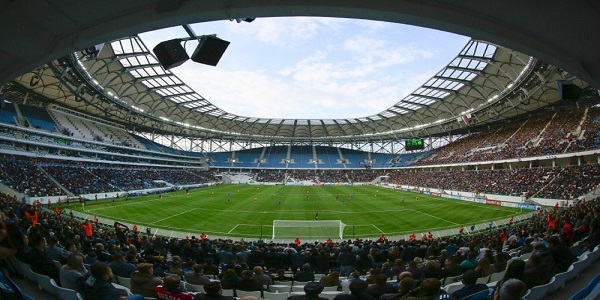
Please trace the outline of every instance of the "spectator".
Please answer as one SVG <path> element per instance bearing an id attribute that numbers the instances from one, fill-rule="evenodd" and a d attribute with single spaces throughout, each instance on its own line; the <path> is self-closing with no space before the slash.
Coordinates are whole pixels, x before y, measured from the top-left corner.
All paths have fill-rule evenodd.
<path id="1" fill-rule="evenodd" d="M 125 261 L 125 259 L 122 254 L 118 253 L 117 253 L 112 256 L 113 258 L 111 264 L 110 262 L 110 267 L 114 275 L 117 276 L 122 277 L 129 278 L 131 277 L 133 272 L 136 270 L 136 266 L 133 264 Z"/>
<path id="2" fill-rule="evenodd" d="M 288 297 L 288 300 L 327 300 L 327 298 L 321 297 L 318 295 L 323 291 L 324 287 L 319 283 L 315 282 L 308 282 L 304 287 L 304 289 L 305 295 L 293 295 Z"/>
<path id="3" fill-rule="evenodd" d="M 155 291 L 156 286 L 164 284 L 160 278 L 153 275 L 153 265 L 149 263 L 141 263 L 137 266 L 137 270 L 132 273 L 131 278 L 131 292 L 135 294 L 140 294 L 146 297 L 157 297 L 156 290 Z"/>
<path id="4" fill-rule="evenodd" d="M 83 263 L 83 259 L 82 255 L 76 253 L 72 253 L 67 260 L 67 264 L 63 265 L 59 271 L 60 282 L 62 287 L 72 289 L 81 292 L 80 279 L 87 275 L 88 271 L 85 267 Z"/>
<path id="5" fill-rule="evenodd" d="M 365 281 L 357 281 L 350 283 L 349 287 L 350 293 L 351 294 L 342 294 L 338 295 L 333 299 L 336 300 L 376 300 L 372 296 L 365 292 L 367 291 L 368 285 Z"/>
<path id="6" fill-rule="evenodd" d="M 180 289 L 180 284 L 181 282 L 178 275 L 167 275 L 164 279 L 164 286 L 160 285 L 156 286 L 155 290 L 158 297 L 158 299 L 181 300 L 191 300 L 194 298 L 194 294 Z"/>
<path id="7" fill-rule="evenodd" d="M 462 276 L 462 282 L 465 286 L 451 294 L 452 299 L 460 299 L 467 296 L 480 292 L 484 290 L 488 290 L 487 284 L 476 283 L 478 276 L 478 272 L 474 270 L 467 270 Z"/>
<path id="8" fill-rule="evenodd" d="M 210 282 L 206 284 L 205 283 L 204 288 L 206 293 L 199 293 L 194 296 L 194 300 L 234 300 L 236 299 L 232 296 L 223 296 L 222 294 L 223 290 L 220 283 L 218 282 Z"/>
<path id="9" fill-rule="evenodd" d="M 198 285 L 205 285 L 210 282 L 209 278 L 203 274 L 203 266 L 199 264 L 194 264 L 191 270 L 185 273 L 184 276 L 185 281 L 191 284 Z"/>

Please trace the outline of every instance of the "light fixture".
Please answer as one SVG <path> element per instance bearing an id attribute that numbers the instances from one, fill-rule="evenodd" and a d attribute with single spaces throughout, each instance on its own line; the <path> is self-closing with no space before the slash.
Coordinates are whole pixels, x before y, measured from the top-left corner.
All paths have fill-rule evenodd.
<path id="1" fill-rule="evenodd" d="M 197 36 L 189 25 L 185 24 L 183 27 L 189 35 L 189 37 L 169 40 L 160 43 L 153 48 L 153 51 L 158 61 L 164 69 L 170 69 L 179 66 L 187 61 L 190 57 L 186 52 L 181 43 L 185 41 L 198 40 L 199 44 L 196 48 L 191 57 L 193 61 L 207 65 L 216 66 L 230 43 L 229 42 L 216 37 L 216 34 L 210 35 Z"/>

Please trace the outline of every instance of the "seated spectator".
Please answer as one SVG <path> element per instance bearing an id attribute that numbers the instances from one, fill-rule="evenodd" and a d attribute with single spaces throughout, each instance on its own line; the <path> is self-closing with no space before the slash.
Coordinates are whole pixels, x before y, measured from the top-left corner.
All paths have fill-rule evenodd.
<path id="1" fill-rule="evenodd" d="M 236 299 L 232 296 L 223 296 L 222 294 L 223 290 L 220 283 L 218 282 L 210 282 L 204 285 L 204 289 L 206 293 L 199 293 L 194 296 L 194 300 L 234 300 Z"/>
<path id="2" fill-rule="evenodd" d="M 548 282 L 554 274 L 555 267 L 555 263 L 551 253 L 547 250 L 543 244 L 539 244 L 534 247 L 536 248 L 527 261 L 525 270 L 523 274 L 523 280 L 529 289 L 535 286 L 544 284 Z"/>
<path id="3" fill-rule="evenodd" d="M 181 265 L 181 257 L 177 255 L 173 255 L 172 258 L 172 259 L 168 264 L 168 268 L 167 272 L 170 274 L 174 274 L 179 275 L 179 277 L 180 279 L 183 275 L 183 271 Z"/>
<path id="4" fill-rule="evenodd" d="M 273 279 L 269 275 L 264 273 L 262 267 L 256 265 L 253 269 L 254 274 L 252 275 L 252 279 L 256 281 L 265 286 L 268 286 L 273 284 Z"/>
<path id="5" fill-rule="evenodd" d="M 498 281 L 494 290 L 492 297 L 497 296 L 499 290 L 506 281 L 513 279 L 517 279 L 522 281 L 524 272 L 526 267 L 526 262 L 520 259 L 518 259 L 511 262 L 511 264 L 507 267 L 506 272 L 501 280 Z"/>
<path id="6" fill-rule="evenodd" d="M 312 272 L 310 264 L 306 263 L 301 268 L 295 275 L 294 278 L 295 281 L 304 282 L 311 282 L 315 280 L 315 277 L 314 272 Z"/>
<path id="7" fill-rule="evenodd" d="M 38 233 L 33 233 L 30 237 L 30 242 L 32 249 L 27 255 L 25 262 L 29 264 L 33 272 L 48 276 L 53 279 L 60 284 L 59 268 L 55 265 L 51 259 L 45 254 L 44 250 L 47 244 L 46 239 L 42 234 Z"/>
<path id="8" fill-rule="evenodd" d="M 49 259 L 56 261 L 60 261 L 62 253 L 65 250 L 59 245 L 59 241 L 57 237 L 53 235 L 51 235 L 47 237 L 47 242 L 48 244 L 44 250 L 44 251 L 48 256 Z"/>
<path id="9" fill-rule="evenodd" d="M 405 277 L 399 282 L 398 287 L 397 293 L 384 294 L 379 297 L 380 300 L 396 300 L 401 299 L 408 295 L 416 286 L 416 283 L 412 277 Z"/>
<path id="10" fill-rule="evenodd" d="M 394 287 L 390 284 L 387 283 L 387 278 L 385 274 L 378 274 L 375 278 L 375 284 L 373 284 L 369 285 L 365 293 L 372 296 L 373 298 L 378 299 L 381 295 L 385 294 L 394 293 L 395 291 Z"/>
<path id="11" fill-rule="evenodd" d="M 315 282 L 308 282 L 304 287 L 304 289 L 305 295 L 293 295 L 288 297 L 288 300 L 327 300 L 327 298 L 321 297 L 318 295 L 323 291 L 324 287 L 319 283 Z"/>
<path id="12" fill-rule="evenodd" d="M 483 258 L 479 260 L 477 267 L 474 269 L 477 273 L 478 277 L 484 277 L 489 276 L 492 272 L 490 261 L 487 257 L 483 257 Z"/>
<path id="13" fill-rule="evenodd" d="M 521 281 L 517 279 L 509 279 L 503 284 L 495 295 L 492 299 L 496 300 L 515 299 L 521 299 L 527 289 L 526 284 Z"/>
<path id="14" fill-rule="evenodd" d="M 503 254 L 501 253 L 497 253 L 494 257 L 494 263 L 492 266 L 492 273 L 496 273 L 501 272 L 505 270 L 507 266 L 507 262 Z"/>
<path id="15" fill-rule="evenodd" d="M 340 287 L 339 272 L 335 271 L 333 272 L 332 272 L 326 276 L 321 278 L 319 282 L 325 287 Z"/>
<path id="16" fill-rule="evenodd" d="M 131 278 L 131 292 L 136 294 L 140 294 L 146 297 L 157 297 L 156 290 L 155 291 L 156 286 L 164 284 L 160 278 L 153 275 L 153 265 L 148 263 L 142 263 L 138 265 L 137 270 L 132 273 Z"/>
<path id="17" fill-rule="evenodd" d="M 463 261 L 460 265 L 463 270 L 464 271 L 474 269 L 476 268 L 478 264 L 478 260 L 476 258 L 477 255 L 475 251 L 469 251 L 467 255 L 467 259 Z"/>
<path id="18" fill-rule="evenodd" d="M 350 291 L 350 294 L 342 294 L 338 295 L 333 299 L 336 300 L 374 300 L 375 298 L 365 292 L 367 291 L 368 285 L 365 281 L 356 281 L 351 283 L 350 283 L 349 287 Z"/>
<path id="19" fill-rule="evenodd" d="M 85 300 L 108 300 L 123 299 L 125 298 L 129 300 L 142 300 L 144 297 L 140 295 L 132 295 L 126 296 L 120 295 L 119 291 L 111 284 L 114 278 L 111 270 L 109 266 L 102 262 L 98 262 L 90 266 L 90 275 L 83 285 L 82 289 L 83 293 L 82 294 Z"/>
<path id="20" fill-rule="evenodd" d="M 189 283 L 191 284 L 198 285 L 204 285 L 210 282 L 209 278 L 203 274 L 203 266 L 199 264 L 194 264 L 194 265 L 191 270 L 185 273 L 184 276 L 184 280 Z"/>
<path id="21" fill-rule="evenodd" d="M 194 298 L 194 294 L 180 289 L 180 284 L 181 282 L 178 275 L 167 275 L 164 279 L 164 286 L 160 285 L 155 288 L 155 290 L 158 296 L 158 299 L 181 300 L 191 300 Z"/>
<path id="22" fill-rule="evenodd" d="M 227 269 L 221 274 L 223 275 L 220 279 L 221 284 L 223 289 L 235 289 L 236 286 L 238 282 L 242 280 L 237 274 L 235 270 L 233 269 Z"/>
<path id="23" fill-rule="evenodd" d="M 249 270 L 246 270 L 242 271 L 242 280 L 236 283 L 235 289 L 237 290 L 246 291 L 260 291 L 261 293 L 261 298 L 263 295 L 263 291 L 264 289 L 262 284 L 257 281 L 253 279 L 253 271 Z"/>
<path id="24" fill-rule="evenodd" d="M 443 269 L 442 268 L 442 273 L 444 277 L 455 277 L 460 276 L 463 272 L 461 266 L 456 262 L 456 258 L 454 257 L 447 257 L 445 261 L 445 265 Z"/>
<path id="25" fill-rule="evenodd" d="M 79 254 L 74 253 L 70 255 L 67 261 L 67 264 L 63 265 L 59 271 L 59 275 L 62 288 L 63 287 L 75 290 L 81 293 L 80 279 L 87 275 L 88 271 L 83 264 L 83 257 Z"/>
<path id="26" fill-rule="evenodd" d="M 488 290 L 487 284 L 476 283 L 478 276 L 478 272 L 474 270 L 466 270 L 462 277 L 462 282 L 465 286 L 451 294 L 451 299 L 460 299 L 467 296 L 480 292 L 484 290 Z"/>
<path id="27" fill-rule="evenodd" d="M 130 278 L 132 274 L 136 269 L 136 266 L 133 264 L 125 261 L 125 259 L 123 255 L 119 253 L 117 253 L 113 255 L 112 263 L 111 261 L 110 266 L 110 267 L 114 275 L 117 276 L 121 277 Z"/>
<path id="28" fill-rule="evenodd" d="M 441 292 L 441 284 L 440 280 L 432 278 L 425 278 L 421 283 L 418 288 L 412 290 L 406 299 L 432 299 L 430 300 L 438 299 Z"/>

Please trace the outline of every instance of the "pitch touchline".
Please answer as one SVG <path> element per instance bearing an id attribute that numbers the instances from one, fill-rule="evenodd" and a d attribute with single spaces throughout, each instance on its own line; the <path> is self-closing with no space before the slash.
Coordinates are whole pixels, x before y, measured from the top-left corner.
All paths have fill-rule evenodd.
<path id="1" fill-rule="evenodd" d="M 164 221 L 164 220 L 172 218 L 192 211 L 197 209 L 199 208 L 194 208 L 189 210 L 170 216 L 150 223 L 148 224 L 156 224 L 158 222 Z"/>

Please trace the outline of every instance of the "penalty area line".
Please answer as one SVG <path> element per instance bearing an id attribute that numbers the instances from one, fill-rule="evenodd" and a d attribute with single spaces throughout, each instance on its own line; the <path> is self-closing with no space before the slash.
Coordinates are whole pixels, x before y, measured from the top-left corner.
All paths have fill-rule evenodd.
<path id="1" fill-rule="evenodd" d="M 384 233 L 382 230 L 375 225 L 373 224 L 370 225 L 372 226 L 381 233 Z"/>
<path id="2" fill-rule="evenodd" d="M 229 234 L 237 228 L 240 224 L 236 224 L 228 233 Z"/>

